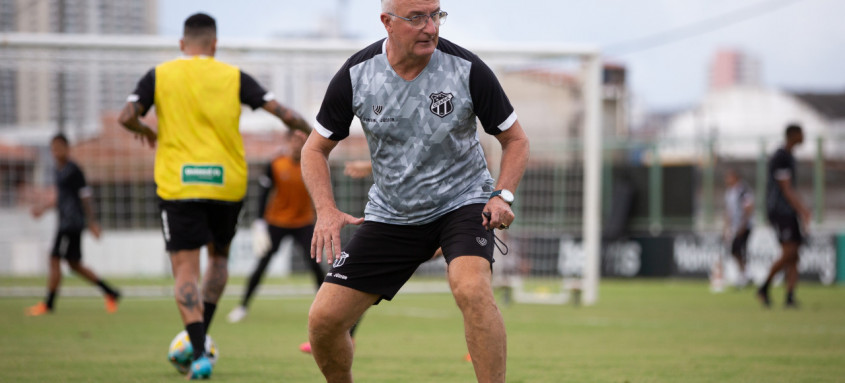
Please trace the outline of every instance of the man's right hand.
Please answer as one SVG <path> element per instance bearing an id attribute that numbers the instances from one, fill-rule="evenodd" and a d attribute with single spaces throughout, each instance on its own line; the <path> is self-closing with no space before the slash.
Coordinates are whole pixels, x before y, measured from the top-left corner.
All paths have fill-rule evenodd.
<path id="1" fill-rule="evenodd" d="M 141 141 L 143 145 L 145 145 L 151 148 L 155 148 L 157 139 L 157 133 L 147 126 L 143 126 L 143 128 L 137 131 L 133 130 L 132 132 L 137 140 Z"/>
<path id="2" fill-rule="evenodd" d="M 331 264 L 336 258 L 340 256 L 341 249 L 340 232 L 342 228 L 348 224 L 360 225 L 364 222 L 364 218 L 358 217 L 354 217 L 335 208 L 322 210 L 317 212 L 317 223 L 316 221 L 311 247 L 311 258 L 316 259 L 316 263 L 320 263 L 325 252 L 327 262 Z"/>
<path id="3" fill-rule="evenodd" d="M 370 161 L 364 160 L 359 160 L 357 161 L 348 161 L 345 163 L 344 174 L 352 178 L 358 179 L 366 177 L 372 174 L 372 165 Z"/>
<path id="4" fill-rule="evenodd" d="M 811 222 L 811 214 L 809 210 L 805 209 L 802 209 L 798 211 L 799 218 L 801 222 L 804 227 L 805 231 L 808 229 Z"/>

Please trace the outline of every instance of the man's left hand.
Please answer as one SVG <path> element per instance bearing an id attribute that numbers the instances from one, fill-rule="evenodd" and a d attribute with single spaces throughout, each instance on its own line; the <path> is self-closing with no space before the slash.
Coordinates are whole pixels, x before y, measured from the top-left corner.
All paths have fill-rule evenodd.
<path id="1" fill-rule="evenodd" d="M 96 222 L 92 222 L 90 223 L 89 223 L 88 227 L 94 237 L 99 240 L 101 236 L 102 231 L 100 225 Z"/>
<path id="2" fill-rule="evenodd" d="M 489 229 L 507 229 L 514 220 L 515 218 L 514 214 L 510 206 L 502 198 L 494 197 L 488 201 L 483 210 L 482 219 L 482 225 Z M 490 213 L 488 215 L 484 213 Z"/>

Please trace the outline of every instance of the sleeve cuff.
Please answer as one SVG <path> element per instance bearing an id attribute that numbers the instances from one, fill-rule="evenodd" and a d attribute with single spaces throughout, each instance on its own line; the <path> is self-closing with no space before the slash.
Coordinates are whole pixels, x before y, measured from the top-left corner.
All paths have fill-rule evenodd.
<path id="1" fill-rule="evenodd" d="M 322 136 L 330 139 L 333 133 L 329 130 L 324 127 L 318 122 L 317 122 L 315 126 L 315 130 Z"/>
<path id="2" fill-rule="evenodd" d="M 138 102 L 140 98 L 139 96 L 135 94 L 132 94 L 127 97 L 126 101 L 130 103 Z"/>
<path id="3" fill-rule="evenodd" d="M 266 92 L 262 98 L 264 102 L 268 102 L 276 99 L 276 98 L 273 92 Z"/>
<path id="4" fill-rule="evenodd" d="M 88 198 L 92 196 L 93 194 L 92 189 L 89 187 L 84 187 L 79 190 L 79 197 L 82 198 Z"/>
<path id="5" fill-rule="evenodd" d="M 509 129 L 516 122 L 517 118 L 516 112 L 515 111 L 511 113 L 511 114 L 506 120 L 497 126 L 498 129 L 503 132 Z"/>

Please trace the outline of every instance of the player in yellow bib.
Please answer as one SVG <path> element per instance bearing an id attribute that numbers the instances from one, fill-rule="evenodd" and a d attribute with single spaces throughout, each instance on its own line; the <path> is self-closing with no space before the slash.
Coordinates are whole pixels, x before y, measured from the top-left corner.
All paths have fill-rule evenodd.
<path id="1" fill-rule="evenodd" d="M 211 375 L 211 364 L 204 354 L 204 338 L 228 278 L 228 254 L 247 187 L 247 167 L 239 124 L 242 103 L 254 109 L 263 108 L 278 117 L 290 128 L 309 133 L 311 129 L 299 114 L 281 105 L 251 77 L 234 66 L 218 61 L 214 58 L 217 40 L 215 19 L 199 12 L 185 21 L 180 48 L 185 56 L 159 65 L 142 77 L 119 117 L 120 123 L 150 147 L 156 147 L 155 176 L 162 220 L 162 229 L 175 280 L 174 293 L 180 313 L 192 343 L 194 355 L 189 378 L 203 378 Z M 201 290 L 198 283 L 200 271 L 199 253 L 202 246 L 207 246 L 209 259 Z M 152 129 L 139 120 L 154 105 L 158 123 L 157 131 Z"/>

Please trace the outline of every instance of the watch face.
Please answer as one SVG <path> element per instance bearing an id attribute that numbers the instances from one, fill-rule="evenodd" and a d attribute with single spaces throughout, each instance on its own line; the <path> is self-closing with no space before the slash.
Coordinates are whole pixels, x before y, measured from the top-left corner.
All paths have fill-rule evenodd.
<path id="1" fill-rule="evenodd" d="M 514 195 L 509 190 L 505 189 L 504 188 L 501 192 L 501 196 L 506 202 L 511 203 L 514 201 Z"/>

